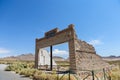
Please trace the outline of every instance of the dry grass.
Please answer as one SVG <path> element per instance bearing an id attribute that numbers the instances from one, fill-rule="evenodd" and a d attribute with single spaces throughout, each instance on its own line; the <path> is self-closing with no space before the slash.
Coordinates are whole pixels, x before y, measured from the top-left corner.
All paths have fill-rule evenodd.
<path id="1" fill-rule="evenodd" d="M 112 80 L 120 80 L 120 69 L 113 69 L 111 73 L 111 76 Z"/>
<path id="2" fill-rule="evenodd" d="M 120 80 L 120 60 L 116 61 L 108 61 L 109 64 L 114 65 L 114 66 L 111 72 L 111 76 L 112 80 Z"/>

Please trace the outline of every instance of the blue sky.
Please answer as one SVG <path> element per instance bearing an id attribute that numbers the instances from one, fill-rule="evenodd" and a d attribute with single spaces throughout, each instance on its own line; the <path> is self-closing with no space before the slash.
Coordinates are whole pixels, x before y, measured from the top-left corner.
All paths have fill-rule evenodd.
<path id="1" fill-rule="evenodd" d="M 120 0 L 0 0 L 0 57 L 8 56 L 13 55 L 17 55 L 25 53 L 34 53 L 35 45 L 35 38 L 40 38 L 44 36 L 44 32 L 45 32 L 56 27 L 57 27 L 61 30 L 68 27 L 67 26 L 71 23 L 75 25 L 75 29 L 79 39 L 83 40 L 94 45 L 95 48 L 97 53 L 102 56 L 106 56 L 113 55 L 120 56 L 120 36 L 119 38 L 120 30 Z M 67 48 L 61 49 L 58 45 L 58 47 L 53 48 L 60 52 L 62 51 L 64 52 L 68 50 Z M 61 45 L 65 47 L 67 46 Z"/>

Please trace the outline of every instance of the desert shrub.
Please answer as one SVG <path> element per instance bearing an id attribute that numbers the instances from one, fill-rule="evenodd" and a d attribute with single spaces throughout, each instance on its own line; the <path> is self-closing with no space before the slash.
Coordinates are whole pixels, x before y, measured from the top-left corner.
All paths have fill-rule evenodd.
<path id="1" fill-rule="evenodd" d="M 47 77 L 45 73 L 41 73 L 43 74 L 37 76 L 37 80 L 45 80 Z"/>
<path id="2" fill-rule="evenodd" d="M 36 70 L 37 69 L 29 69 L 25 68 L 27 69 L 23 69 L 18 73 L 21 75 L 25 75 L 27 77 L 33 76 L 35 74 Z"/>
<path id="3" fill-rule="evenodd" d="M 39 76 L 43 73 L 40 71 L 36 70 L 36 71 L 33 76 L 33 80 L 39 80 L 41 76 Z"/>
<path id="4" fill-rule="evenodd" d="M 116 69 L 113 69 L 111 73 L 111 76 L 112 80 L 120 80 L 120 70 Z"/>
<path id="5" fill-rule="evenodd" d="M 58 79 L 62 80 L 69 80 L 69 76 L 67 75 L 66 75 L 62 78 L 61 77 Z M 72 75 L 70 75 L 70 80 L 76 80 L 74 76 Z M 60 79 L 60 78 L 61 78 L 61 79 Z"/>
<path id="6" fill-rule="evenodd" d="M 53 74 L 47 74 L 47 80 L 57 80 L 57 75 Z"/>
<path id="7" fill-rule="evenodd" d="M 43 72 L 39 70 L 32 68 L 34 67 L 34 63 L 32 62 L 15 62 L 11 64 L 9 64 L 9 66 L 4 70 L 9 71 L 14 71 L 19 74 L 27 77 L 33 78 L 33 80 L 57 80 L 56 70 L 55 72 L 54 70 L 51 74 Z M 64 76 L 61 80 L 67 80 L 68 79 L 68 75 Z M 72 80 L 75 80 L 73 79 L 72 78 L 71 76 L 71 79 Z"/>
<path id="8" fill-rule="evenodd" d="M 9 66 L 8 67 L 12 70 L 10 71 L 14 71 L 18 69 L 29 68 L 33 68 L 34 64 L 32 63 L 21 62 L 17 62 L 15 63 L 9 64 Z"/>
<path id="9" fill-rule="evenodd" d="M 11 71 L 11 67 L 9 66 L 8 65 L 5 69 L 5 71 Z"/>
<path id="10" fill-rule="evenodd" d="M 35 74 L 33 80 L 57 80 L 58 77 L 57 74 L 50 74 L 41 72 L 43 73 L 39 74 Z M 62 77 L 62 75 L 59 75 L 59 79 L 62 80 L 68 80 L 69 76 L 68 78 L 68 75 L 66 75 Z M 72 75 L 70 75 L 70 80 L 76 80 L 74 76 Z"/>
<path id="11" fill-rule="evenodd" d="M 34 68 L 34 62 L 29 62 L 31 63 L 25 63 L 27 64 L 27 68 Z"/>
<path id="12" fill-rule="evenodd" d="M 57 76 L 53 74 L 39 73 L 41 74 L 35 74 L 33 80 L 57 80 Z"/>
<path id="13" fill-rule="evenodd" d="M 6 66 L 8 67 L 4 70 L 9 71 L 15 71 L 16 73 L 20 73 L 22 69 L 23 72 L 23 69 L 32 69 L 29 71 L 33 70 L 32 67 L 33 69 L 34 64 L 32 63 L 20 62 L 15 62 L 11 64 L 8 65 L 10 66 Z"/>

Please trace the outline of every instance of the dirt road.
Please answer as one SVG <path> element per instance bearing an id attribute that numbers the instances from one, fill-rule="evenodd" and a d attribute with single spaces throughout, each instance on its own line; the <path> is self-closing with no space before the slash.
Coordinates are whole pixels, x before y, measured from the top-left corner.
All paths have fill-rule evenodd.
<path id="1" fill-rule="evenodd" d="M 11 72 L 7 71 L 4 71 L 4 70 L 7 66 L 8 65 L 0 64 L 0 80 L 33 80 L 25 77 L 19 76 L 21 75 L 15 74 L 16 73 L 9 71 Z"/>

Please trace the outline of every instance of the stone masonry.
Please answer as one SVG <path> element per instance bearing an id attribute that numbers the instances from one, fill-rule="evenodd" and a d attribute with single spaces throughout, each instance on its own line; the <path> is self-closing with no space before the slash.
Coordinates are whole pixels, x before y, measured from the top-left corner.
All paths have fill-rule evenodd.
<path id="1" fill-rule="evenodd" d="M 108 67 L 108 64 L 102 60 L 100 56 L 96 54 L 96 52 L 93 46 L 89 44 L 84 41 L 79 40 L 77 37 L 74 29 L 74 25 L 72 24 L 71 24 L 68 26 L 69 27 L 61 31 L 58 30 L 58 28 L 56 28 L 47 32 L 46 32 L 44 37 L 39 39 L 36 39 L 36 45 L 35 60 L 35 67 L 38 68 L 39 54 L 39 49 L 43 49 L 42 48 L 54 45 L 59 44 L 66 42 L 68 42 L 69 47 L 69 51 L 70 65 L 70 70 L 76 73 L 79 73 L 79 71 L 84 70 L 91 70 L 102 69 Z"/>

